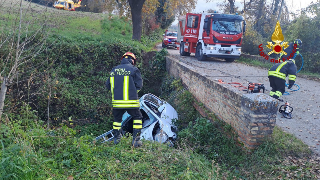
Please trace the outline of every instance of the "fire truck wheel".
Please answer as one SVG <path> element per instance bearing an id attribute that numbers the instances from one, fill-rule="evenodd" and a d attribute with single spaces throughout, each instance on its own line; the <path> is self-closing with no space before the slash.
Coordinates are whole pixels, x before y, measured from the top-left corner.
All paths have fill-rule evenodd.
<path id="1" fill-rule="evenodd" d="M 180 55 L 183 56 L 190 56 L 190 53 L 189 52 L 185 52 L 184 49 L 184 42 L 181 42 L 180 45 Z"/>
<path id="2" fill-rule="evenodd" d="M 200 44 L 198 44 L 196 48 L 196 51 L 195 56 L 199 61 L 203 61 L 206 60 L 207 56 L 203 54 L 202 45 Z"/>
<path id="3" fill-rule="evenodd" d="M 232 58 L 226 58 L 224 59 L 228 62 L 232 62 L 236 59 Z"/>
<path id="4" fill-rule="evenodd" d="M 162 41 L 162 48 L 166 48 L 166 46 Z"/>

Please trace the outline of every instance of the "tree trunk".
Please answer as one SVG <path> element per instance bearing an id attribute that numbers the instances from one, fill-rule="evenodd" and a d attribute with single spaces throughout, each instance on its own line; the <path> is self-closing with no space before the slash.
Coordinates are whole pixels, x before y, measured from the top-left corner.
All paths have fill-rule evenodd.
<path id="1" fill-rule="evenodd" d="M 142 8 L 145 1 L 146 0 L 128 0 L 131 10 L 132 19 L 133 29 L 133 34 L 132 39 L 140 41 L 141 40 L 142 24 Z"/>
<path id="2" fill-rule="evenodd" d="M 279 21 L 281 16 L 282 9 L 284 2 L 284 0 L 282 0 L 281 5 L 280 7 L 278 16 L 277 21 Z"/>
<path id="3" fill-rule="evenodd" d="M 273 12 L 273 15 L 277 15 L 275 14 L 277 13 L 280 0 L 275 0 L 274 5 L 274 9 L 272 6 L 273 10 L 272 8 Z"/>
<path id="4" fill-rule="evenodd" d="M 260 34 L 264 34 L 262 33 L 263 29 L 262 24 L 263 20 L 262 17 L 264 12 L 263 9 L 265 6 L 264 7 L 265 0 L 260 0 L 258 5 L 259 5 L 256 18 L 255 28 Z"/>
<path id="5" fill-rule="evenodd" d="M 230 14 L 234 14 L 234 0 L 228 0 L 230 5 Z"/>
<path id="6" fill-rule="evenodd" d="M 7 83 L 7 78 L 5 77 L 3 77 L 3 81 L 1 85 L 0 98 L 0 122 L 1 120 L 1 119 L 3 112 L 5 97 L 7 90 L 7 86 L 6 81 Z"/>
<path id="7" fill-rule="evenodd" d="M 245 0 L 244 1 L 244 6 L 243 10 L 245 13 L 246 9 L 246 4 Z"/>

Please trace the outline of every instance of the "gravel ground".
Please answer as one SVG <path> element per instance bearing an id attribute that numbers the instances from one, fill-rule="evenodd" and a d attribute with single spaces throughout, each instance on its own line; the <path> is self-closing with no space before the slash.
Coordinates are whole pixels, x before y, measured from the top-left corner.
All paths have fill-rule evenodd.
<path id="1" fill-rule="evenodd" d="M 288 101 L 294 109 L 292 114 L 293 118 L 289 119 L 284 118 L 279 112 L 278 114 L 276 124 L 284 131 L 293 134 L 307 144 L 311 150 L 316 153 L 317 156 L 320 156 L 320 97 L 319 99 L 320 91 L 320 82 L 314 81 L 299 77 L 298 73 L 296 83 L 300 86 L 300 90 L 295 92 L 290 92 L 290 95 L 284 95 L 281 97 L 284 101 Z M 192 53 L 190 57 L 184 57 L 179 55 L 179 50 L 175 49 L 168 49 L 170 56 L 173 56 L 185 63 L 191 65 L 201 74 L 212 80 L 222 79 L 225 83 L 236 82 L 242 83 L 244 86 L 248 86 L 248 82 L 263 83 L 266 89 L 265 93 L 269 94 L 271 88 L 267 77 L 268 71 L 267 69 L 259 68 L 235 62 L 229 63 L 221 59 L 213 58 L 209 58 L 205 61 L 198 61 Z M 158 45 L 157 48 L 160 49 L 162 45 Z"/>

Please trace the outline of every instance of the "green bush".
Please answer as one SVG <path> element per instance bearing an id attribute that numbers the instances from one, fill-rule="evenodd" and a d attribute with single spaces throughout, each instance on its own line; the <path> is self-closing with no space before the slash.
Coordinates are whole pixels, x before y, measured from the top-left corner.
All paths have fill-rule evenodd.
<path id="1" fill-rule="evenodd" d="M 320 74 L 320 54 L 317 47 L 319 47 L 320 43 L 319 41 L 320 39 L 320 31 L 318 27 L 319 27 L 320 23 L 320 19 L 319 15 L 314 18 L 309 17 L 305 14 L 302 14 L 297 18 L 287 27 L 287 31 L 285 32 L 286 38 L 287 41 L 292 42 L 296 39 L 301 39 L 303 43 L 301 47 L 300 48 L 300 53 L 303 57 L 304 61 L 303 71 L 308 72 Z M 298 55 L 297 59 L 297 63 L 301 63 L 301 59 Z"/>
<path id="2" fill-rule="evenodd" d="M 204 156 L 195 153 L 186 149 L 175 149 L 163 144 L 148 141 L 144 141 L 143 147 L 135 149 L 131 147 L 132 137 L 123 137 L 119 145 L 114 145 L 111 143 L 99 144 L 95 144 L 92 136 L 88 135 L 82 136 L 80 138 L 74 137 L 75 131 L 65 126 L 55 130 L 47 130 L 33 122 L 33 130 L 25 130 L 20 126 L 15 123 L 9 122 L 10 123 L 0 125 L 1 132 L 5 129 L 10 133 L 15 141 L 10 141 L 5 146 L 1 139 L 2 147 L 0 151 L 0 179 L 47 179 L 51 178 L 58 179 L 65 179 L 72 176 L 76 179 L 89 179 L 93 178 L 98 179 L 124 179 L 129 177 L 132 179 L 164 179 L 204 179 L 208 178 L 215 179 L 219 179 L 219 166 L 213 162 L 206 160 Z"/>
<path id="3" fill-rule="evenodd" d="M 253 55 L 257 55 L 260 53 L 258 47 L 261 43 L 266 44 L 266 41 L 268 41 L 264 39 L 261 34 L 260 34 L 251 26 L 250 22 L 248 22 L 245 34 L 243 38 L 242 45 L 242 52 Z"/>

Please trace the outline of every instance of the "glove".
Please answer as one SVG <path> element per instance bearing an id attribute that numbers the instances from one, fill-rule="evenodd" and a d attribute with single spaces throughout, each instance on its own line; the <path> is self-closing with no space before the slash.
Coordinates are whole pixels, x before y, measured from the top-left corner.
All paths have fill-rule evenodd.
<path id="1" fill-rule="evenodd" d="M 289 84 L 288 89 L 291 89 L 294 84 Z"/>
<path id="2" fill-rule="evenodd" d="M 296 51 L 296 54 L 299 55 L 300 54 L 299 51 Z"/>

